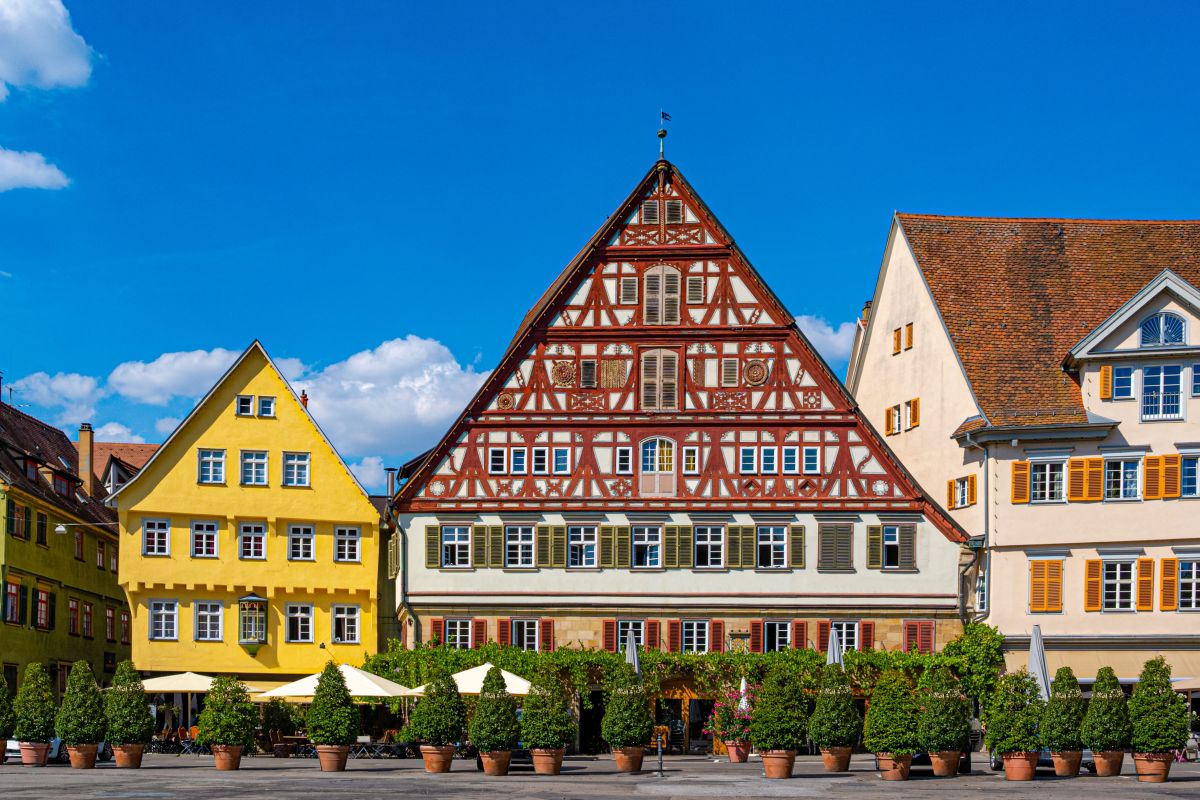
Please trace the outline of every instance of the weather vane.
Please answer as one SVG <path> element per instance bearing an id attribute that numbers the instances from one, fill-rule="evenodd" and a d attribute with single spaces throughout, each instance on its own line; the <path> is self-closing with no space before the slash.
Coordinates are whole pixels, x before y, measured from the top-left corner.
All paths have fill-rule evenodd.
<path id="1" fill-rule="evenodd" d="M 671 116 L 660 109 L 660 127 L 657 133 L 660 146 L 660 160 L 665 160 L 665 139 L 667 135 L 666 123 L 671 121 Z"/>

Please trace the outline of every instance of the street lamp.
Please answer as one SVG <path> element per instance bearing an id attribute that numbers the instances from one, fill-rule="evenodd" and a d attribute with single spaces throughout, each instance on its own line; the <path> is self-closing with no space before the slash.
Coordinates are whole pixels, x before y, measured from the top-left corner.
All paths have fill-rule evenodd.
<path id="1" fill-rule="evenodd" d="M 60 523 L 55 526 L 54 531 L 55 535 L 66 535 L 68 527 L 90 527 L 110 525 L 117 525 L 120 523 L 114 522 L 97 522 L 93 523 Z"/>

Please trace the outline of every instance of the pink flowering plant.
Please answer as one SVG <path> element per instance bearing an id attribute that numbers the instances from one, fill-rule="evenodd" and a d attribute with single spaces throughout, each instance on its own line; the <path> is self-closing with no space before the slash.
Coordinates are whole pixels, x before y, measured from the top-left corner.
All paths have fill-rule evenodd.
<path id="1" fill-rule="evenodd" d="M 733 690 L 728 692 L 714 703 L 713 709 L 705 725 L 704 732 L 726 742 L 750 742 L 750 732 L 751 710 L 753 706 L 753 696 L 749 689 L 745 695 L 745 708 L 742 707 L 743 695 L 739 690 Z"/>

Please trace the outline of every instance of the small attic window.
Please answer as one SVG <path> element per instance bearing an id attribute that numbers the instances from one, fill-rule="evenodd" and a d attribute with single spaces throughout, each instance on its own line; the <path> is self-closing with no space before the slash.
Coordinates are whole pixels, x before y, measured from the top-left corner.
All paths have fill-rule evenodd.
<path id="1" fill-rule="evenodd" d="M 665 202 L 666 224 L 679 224 L 684 221 L 683 210 L 683 204 L 681 200 L 668 200 Z"/>
<path id="2" fill-rule="evenodd" d="M 239 416 L 253 416 L 254 397 L 251 395 L 237 395 L 235 405 L 235 413 Z"/>
<path id="3" fill-rule="evenodd" d="M 656 200 L 647 200 L 642 202 L 641 207 L 641 220 L 642 224 L 652 224 L 657 225 L 659 222 L 659 202 Z"/>
<path id="4" fill-rule="evenodd" d="M 37 462 L 31 459 L 24 460 L 25 476 L 31 480 L 37 480 L 39 475 Z"/>
<path id="5" fill-rule="evenodd" d="M 1146 347 L 1150 346 L 1179 345 L 1184 344 L 1185 327 L 1183 318 L 1176 314 L 1167 312 L 1162 312 L 1152 315 L 1143 321 L 1140 328 L 1140 334 L 1141 346 Z"/>

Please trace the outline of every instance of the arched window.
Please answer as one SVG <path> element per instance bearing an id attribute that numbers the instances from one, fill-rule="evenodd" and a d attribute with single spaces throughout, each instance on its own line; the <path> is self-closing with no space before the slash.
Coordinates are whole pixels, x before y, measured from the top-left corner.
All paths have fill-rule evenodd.
<path id="1" fill-rule="evenodd" d="M 679 356 L 676 351 L 656 349 L 643 352 L 641 356 L 641 406 L 643 410 L 676 410 L 678 406 L 678 366 Z"/>
<path id="2" fill-rule="evenodd" d="M 1141 347 L 1185 344 L 1185 326 L 1183 318 L 1176 314 L 1168 312 L 1161 312 L 1146 318 L 1140 326 Z"/>
<path id="3" fill-rule="evenodd" d="M 650 438 L 641 443 L 641 472 L 639 484 L 640 494 L 644 496 L 673 496 L 675 492 L 675 444 L 672 440 L 664 438 Z"/>
<path id="4" fill-rule="evenodd" d="M 644 298 L 643 321 L 646 325 L 679 324 L 680 318 L 680 303 L 681 281 L 679 270 L 666 265 L 657 265 L 648 269 L 644 276 Z"/>

